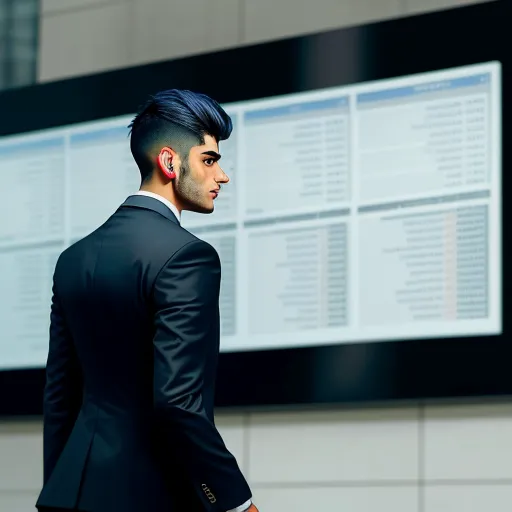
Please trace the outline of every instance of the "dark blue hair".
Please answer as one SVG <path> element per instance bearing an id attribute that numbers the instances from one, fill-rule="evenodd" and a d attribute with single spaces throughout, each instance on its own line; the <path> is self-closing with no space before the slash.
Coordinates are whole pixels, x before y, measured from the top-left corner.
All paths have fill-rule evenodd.
<path id="1" fill-rule="evenodd" d="M 129 125 L 130 133 L 130 147 L 135 160 L 140 170 L 143 181 L 150 177 L 155 166 L 154 153 L 164 146 L 171 146 L 185 159 L 192 146 L 204 144 L 204 135 L 211 135 L 217 142 L 228 139 L 233 129 L 231 118 L 215 100 L 203 94 L 185 90 L 172 89 L 157 93 L 149 98 Z"/>

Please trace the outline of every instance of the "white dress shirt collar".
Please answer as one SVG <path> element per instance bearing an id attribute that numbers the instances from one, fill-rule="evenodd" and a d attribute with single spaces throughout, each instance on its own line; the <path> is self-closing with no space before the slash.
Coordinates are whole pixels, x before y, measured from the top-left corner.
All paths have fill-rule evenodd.
<path id="1" fill-rule="evenodd" d="M 167 206 L 174 214 L 178 220 L 180 222 L 181 222 L 181 218 L 180 213 L 174 204 L 173 205 L 170 201 L 163 197 L 157 194 L 148 191 L 144 191 L 140 190 L 135 194 L 137 195 L 141 195 L 153 198 L 160 201 L 161 202 Z"/>

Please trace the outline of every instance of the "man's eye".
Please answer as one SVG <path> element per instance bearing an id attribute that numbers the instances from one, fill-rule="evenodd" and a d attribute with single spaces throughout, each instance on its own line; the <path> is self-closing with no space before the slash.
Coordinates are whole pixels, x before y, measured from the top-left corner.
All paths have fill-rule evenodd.
<path id="1" fill-rule="evenodd" d="M 215 159 L 211 158 L 209 159 L 207 159 L 204 161 L 207 166 L 210 166 L 214 164 L 215 163 Z"/>

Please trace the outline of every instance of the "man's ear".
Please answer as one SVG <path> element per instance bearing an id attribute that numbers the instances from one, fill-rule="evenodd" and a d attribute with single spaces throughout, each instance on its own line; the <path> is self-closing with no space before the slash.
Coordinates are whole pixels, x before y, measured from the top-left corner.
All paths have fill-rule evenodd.
<path id="1" fill-rule="evenodd" d="M 176 175 L 173 164 L 175 153 L 171 148 L 167 147 L 163 147 L 160 151 L 157 160 L 157 164 L 158 168 L 168 179 L 172 179 L 176 178 Z"/>

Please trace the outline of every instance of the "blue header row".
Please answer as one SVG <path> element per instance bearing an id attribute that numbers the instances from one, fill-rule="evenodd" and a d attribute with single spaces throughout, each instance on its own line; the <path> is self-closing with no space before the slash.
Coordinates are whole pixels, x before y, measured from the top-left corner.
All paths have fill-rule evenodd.
<path id="1" fill-rule="evenodd" d="M 348 97 L 343 97 L 339 98 L 297 103 L 289 105 L 269 108 L 260 110 L 249 111 L 245 113 L 244 117 L 246 121 L 251 121 L 299 114 L 303 114 L 311 112 L 317 112 L 321 113 L 322 110 L 330 110 L 347 107 L 349 103 Z"/>
<path id="2" fill-rule="evenodd" d="M 44 139 L 40 139 L 32 141 L 25 141 L 13 143 L 12 144 L 0 145 L 0 158 L 8 158 L 12 156 L 16 156 L 20 153 L 25 153 L 29 156 L 34 156 L 35 152 L 48 151 L 64 151 L 64 137 L 57 137 L 59 138 Z"/>
<path id="3" fill-rule="evenodd" d="M 387 100 L 397 98 L 402 98 L 447 90 L 451 90 L 460 88 L 471 87 L 488 84 L 491 80 L 491 73 L 485 73 L 472 76 L 432 82 L 415 86 L 408 86 L 359 94 L 357 97 L 357 103 L 364 103 Z"/>
<path id="4" fill-rule="evenodd" d="M 25 152 L 42 151 L 64 151 L 65 138 L 63 136 L 47 139 L 41 139 L 30 141 L 22 141 L 4 145 L 0 145 L 0 157 L 5 158 Z M 103 141 L 110 142 L 113 140 L 128 140 L 129 131 L 127 127 L 122 126 L 71 134 L 70 144 L 96 144 Z"/>

